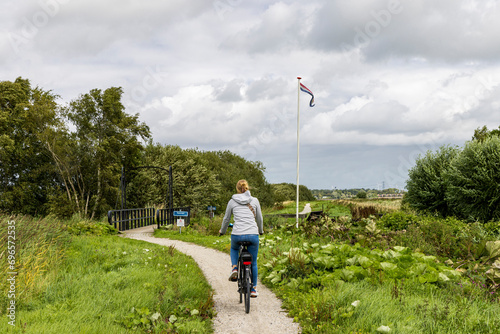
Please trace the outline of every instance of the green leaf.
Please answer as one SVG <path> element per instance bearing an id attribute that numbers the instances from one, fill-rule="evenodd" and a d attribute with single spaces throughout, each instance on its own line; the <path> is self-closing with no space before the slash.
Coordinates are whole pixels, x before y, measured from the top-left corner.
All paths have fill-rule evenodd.
<path id="1" fill-rule="evenodd" d="M 346 260 L 346 265 L 349 266 L 353 266 L 358 264 L 358 255 L 355 255 L 355 256 L 351 258 Z"/>
<path id="2" fill-rule="evenodd" d="M 451 280 L 443 273 L 439 273 L 438 276 L 438 280 L 441 282 L 445 282 Z"/>
<path id="3" fill-rule="evenodd" d="M 400 253 L 393 250 L 387 250 L 381 255 L 385 258 L 388 259 L 392 259 L 397 258 L 402 255 Z"/>
<path id="4" fill-rule="evenodd" d="M 422 256 L 421 259 L 425 262 L 434 262 L 436 261 L 436 257 L 434 256 Z"/>
<path id="5" fill-rule="evenodd" d="M 410 272 L 415 276 L 423 275 L 425 272 L 427 268 L 427 265 L 423 263 L 416 263 L 409 269 L 409 273 Z"/>
<path id="6" fill-rule="evenodd" d="M 351 282 L 349 281 L 353 280 L 355 273 L 353 271 L 346 269 L 342 269 L 340 272 L 340 278 L 345 281 L 347 282 Z"/>
<path id="7" fill-rule="evenodd" d="M 394 263 L 385 262 L 381 262 L 380 265 L 381 269 L 385 271 L 391 271 L 397 269 L 397 265 L 393 264 Z"/>
<path id="8" fill-rule="evenodd" d="M 426 281 L 426 282 L 433 283 L 438 281 L 439 276 L 437 272 L 428 272 L 418 278 L 423 277 L 424 277 Z"/>
<path id="9" fill-rule="evenodd" d="M 313 261 L 315 265 L 327 268 L 329 268 L 333 267 L 333 262 L 330 256 L 322 256 L 315 258 L 314 261 Z"/>
<path id="10" fill-rule="evenodd" d="M 490 241 L 486 243 L 486 248 L 488 252 L 490 260 L 500 256 L 500 240 L 496 240 L 498 241 Z"/>
<path id="11" fill-rule="evenodd" d="M 358 260 L 359 264 L 365 269 L 372 266 L 373 262 L 368 258 L 364 256 L 360 256 Z"/>

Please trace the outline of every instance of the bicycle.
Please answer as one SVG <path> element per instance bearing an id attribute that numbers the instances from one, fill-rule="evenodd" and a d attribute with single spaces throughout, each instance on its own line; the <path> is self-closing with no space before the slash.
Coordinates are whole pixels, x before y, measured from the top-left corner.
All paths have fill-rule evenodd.
<path id="1" fill-rule="evenodd" d="M 237 280 L 238 284 L 238 291 L 240 295 L 240 303 L 242 303 L 244 296 L 245 304 L 245 312 L 249 314 L 250 308 L 250 300 L 252 284 L 252 255 L 248 251 L 247 246 L 251 245 L 252 243 L 248 241 L 243 241 L 238 244 L 240 244 L 238 260 L 237 269 L 238 267 L 238 276 Z"/>

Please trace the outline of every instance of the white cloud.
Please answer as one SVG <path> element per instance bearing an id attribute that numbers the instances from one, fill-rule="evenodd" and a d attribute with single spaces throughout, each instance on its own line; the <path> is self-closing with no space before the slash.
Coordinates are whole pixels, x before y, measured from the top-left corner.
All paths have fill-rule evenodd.
<path id="1" fill-rule="evenodd" d="M 500 87 L 498 2 L 491 0 L 421 0 L 409 1 L 387 0 L 334 1 L 318 0 L 303 2 L 294 0 L 218 1 L 103 1 L 46 0 L 22 2 L 7 0 L 5 7 L 11 10 L 0 13 L 0 59 L 3 80 L 13 80 L 20 75 L 29 79 L 33 84 L 61 95 L 64 103 L 93 88 L 124 87 L 123 101 L 129 113 L 136 114 L 151 127 L 155 142 L 212 150 L 229 149 L 250 159 L 261 160 L 267 168 L 270 182 L 295 182 L 297 90 L 297 75 L 315 93 L 316 107 L 308 108 L 308 95 L 301 95 L 301 143 L 305 148 L 302 154 L 305 175 L 301 179 L 312 187 L 375 185 L 384 180 L 404 185 L 405 172 L 414 160 L 415 153 L 449 143 L 460 144 L 469 139 L 477 127 L 497 128 Z"/>

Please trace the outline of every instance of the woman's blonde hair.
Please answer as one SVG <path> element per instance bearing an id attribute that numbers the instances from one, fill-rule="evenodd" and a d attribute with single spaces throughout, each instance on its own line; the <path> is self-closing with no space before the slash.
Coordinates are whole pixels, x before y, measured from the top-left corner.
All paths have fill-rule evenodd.
<path id="1" fill-rule="evenodd" d="M 236 189 L 238 193 L 243 193 L 250 189 L 250 188 L 247 181 L 245 180 L 239 180 L 236 185 Z"/>

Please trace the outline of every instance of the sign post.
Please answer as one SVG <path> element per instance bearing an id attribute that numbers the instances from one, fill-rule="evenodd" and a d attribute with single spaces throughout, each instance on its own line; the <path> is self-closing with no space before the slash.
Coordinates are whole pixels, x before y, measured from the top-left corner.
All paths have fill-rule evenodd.
<path id="1" fill-rule="evenodd" d="M 177 218 L 177 225 L 180 229 L 180 235 L 181 233 L 182 228 L 184 225 L 184 219 L 179 218 L 178 220 Z"/>
<path id="2" fill-rule="evenodd" d="M 208 206 L 207 209 L 209 212 L 209 217 L 212 221 L 212 219 L 214 216 L 214 211 L 216 211 L 216 207 L 214 206 Z"/>
<path id="3" fill-rule="evenodd" d="M 188 217 L 188 212 L 186 211 L 174 211 L 173 213 L 174 217 Z M 180 218 L 178 219 L 177 220 L 177 226 L 178 226 L 180 230 L 179 231 L 181 235 L 182 228 L 184 225 L 184 219 Z"/>

